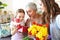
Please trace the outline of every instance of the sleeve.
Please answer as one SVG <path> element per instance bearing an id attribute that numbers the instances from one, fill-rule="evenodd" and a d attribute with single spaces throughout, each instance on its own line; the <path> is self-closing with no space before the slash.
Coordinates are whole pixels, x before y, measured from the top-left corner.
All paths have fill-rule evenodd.
<path id="1" fill-rule="evenodd" d="M 15 21 L 14 20 L 16 19 L 13 18 L 10 23 L 10 28 L 11 28 L 15 27 L 13 26 L 16 25 Z"/>
<path id="2" fill-rule="evenodd" d="M 59 14 L 56 18 L 56 23 L 59 29 L 60 29 L 60 16 Z"/>
<path id="3" fill-rule="evenodd" d="M 17 32 L 17 28 L 15 27 L 14 22 L 12 22 L 10 23 L 11 35 L 13 35 Z"/>
<path id="4" fill-rule="evenodd" d="M 11 20 L 10 24 L 10 28 L 14 27 L 13 26 L 13 22 Z"/>
<path id="5" fill-rule="evenodd" d="M 11 21 L 10 24 L 10 26 L 11 32 L 14 27 L 15 29 L 15 25 L 14 22 Z"/>

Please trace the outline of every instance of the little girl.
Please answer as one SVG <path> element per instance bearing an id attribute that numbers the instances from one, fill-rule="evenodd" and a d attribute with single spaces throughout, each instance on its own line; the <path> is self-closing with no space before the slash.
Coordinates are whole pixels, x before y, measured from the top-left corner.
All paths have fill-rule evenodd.
<path id="1" fill-rule="evenodd" d="M 17 30 L 19 29 L 15 26 L 19 24 L 23 26 L 25 25 L 25 23 L 24 19 L 25 13 L 23 9 L 18 9 L 18 11 L 16 16 L 17 17 L 13 19 L 11 23 L 11 27 L 10 25 L 11 29 L 11 33 L 12 35 L 11 40 L 22 40 L 24 36 L 21 29 Z M 17 20 L 16 21 L 16 19 L 17 19 Z M 18 24 L 18 22 L 19 22 L 19 23 Z"/>

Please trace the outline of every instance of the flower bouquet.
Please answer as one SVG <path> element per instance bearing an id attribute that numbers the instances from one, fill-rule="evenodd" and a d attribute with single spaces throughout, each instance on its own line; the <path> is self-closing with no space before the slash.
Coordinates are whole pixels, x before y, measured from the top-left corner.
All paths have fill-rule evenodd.
<path id="1" fill-rule="evenodd" d="M 43 25 L 42 24 L 38 24 L 34 22 L 32 26 L 29 28 L 28 29 L 28 35 L 31 35 L 36 37 L 36 40 L 47 40 L 48 34 L 48 30 L 47 29 L 48 25 L 47 24 Z"/>

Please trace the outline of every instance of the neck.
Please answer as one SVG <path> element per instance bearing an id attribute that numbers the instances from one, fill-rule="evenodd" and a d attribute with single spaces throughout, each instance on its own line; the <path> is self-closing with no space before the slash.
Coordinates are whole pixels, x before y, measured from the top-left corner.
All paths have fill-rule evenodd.
<path id="1" fill-rule="evenodd" d="M 32 18 L 36 18 L 36 13 L 31 17 Z"/>
<path id="2" fill-rule="evenodd" d="M 38 17 L 37 12 L 36 14 L 30 17 L 30 19 L 34 19 Z"/>

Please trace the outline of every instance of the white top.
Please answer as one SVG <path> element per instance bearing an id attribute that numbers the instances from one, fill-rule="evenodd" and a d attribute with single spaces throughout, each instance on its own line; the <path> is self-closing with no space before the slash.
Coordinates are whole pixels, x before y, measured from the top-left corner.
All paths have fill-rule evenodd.
<path id="1" fill-rule="evenodd" d="M 11 39 L 12 40 L 23 40 L 21 39 L 25 36 L 21 33 L 19 33 L 19 30 L 21 32 L 23 30 L 19 29 L 17 33 L 12 36 Z M 12 21 L 10 26 L 11 28 L 15 26 L 14 25 L 18 24 L 17 23 Z M 25 21 L 23 19 L 23 21 L 19 23 L 24 26 L 25 25 Z"/>
<path id="2" fill-rule="evenodd" d="M 54 22 L 51 22 L 50 26 L 50 30 L 51 36 L 52 38 L 50 39 L 55 40 L 60 40 L 60 15 L 58 15 L 57 15 L 55 20 L 54 18 Z"/>
<path id="3" fill-rule="evenodd" d="M 60 29 L 60 16 L 59 14 L 56 18 L 56 22 L 59 29 Z"/>

